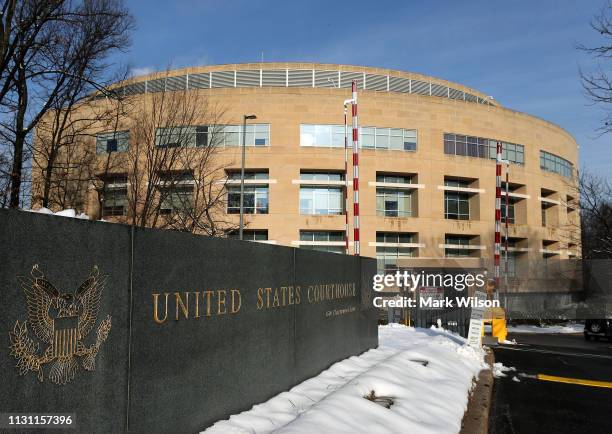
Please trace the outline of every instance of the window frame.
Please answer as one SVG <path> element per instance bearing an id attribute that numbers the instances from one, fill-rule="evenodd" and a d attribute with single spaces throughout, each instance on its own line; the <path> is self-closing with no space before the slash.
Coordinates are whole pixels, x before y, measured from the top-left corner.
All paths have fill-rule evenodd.
<path id="1" fill-rule="evenodd" d="M 118 152 L 125 152 L 129 151 L 130 130 L 119 130 L 121 131 L 105 132 L 100 132 L 96 134 L 96 154 L 100 154 Z M 115 141 L 115 149 L 109 151 L 109 141 Z M 104 142 L 104 145 L 101 143 Z"/>
<path id="2" fill-rule="evenodd" d="M 359 129 L 359 148 L 364 149 L 415 152 L 418 150 L 418 130 L 412 129 L 389 127 L 361 126 Z M 300 147 L 344 148 L 344 125 L 332 124 L 300 124 Z M 351 132 L 352 126 L 349 126 L 347 143 L 348 147 L 352 147 L 352 139 Z M 402 131 L 401 140 L 401 145 L 396 144 L 392 144 L 394 138 L 399 138 L 399 131 Z M 377 137 L 381 138 L 379 144 Z M 341 135 L 341 139 L 335 137 Z M 322 137 L 319 142 L 318 136 Z"/>

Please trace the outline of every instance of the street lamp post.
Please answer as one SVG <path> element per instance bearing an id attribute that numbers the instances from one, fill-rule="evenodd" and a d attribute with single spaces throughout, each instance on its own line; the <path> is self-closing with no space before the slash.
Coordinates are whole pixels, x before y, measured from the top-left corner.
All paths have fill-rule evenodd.
<path id="1" fill-rule="evenodd" d="M 246 123 L 247 119 L 251 120 L 257 118 L 256 115 L 243 115 L 242 147 L 241 168 L 240 201 L 240 207 L 239 230 L 239 239 L 243 241 L 244 215 L 244 190 L 245 168 L 246 142 Z"/>

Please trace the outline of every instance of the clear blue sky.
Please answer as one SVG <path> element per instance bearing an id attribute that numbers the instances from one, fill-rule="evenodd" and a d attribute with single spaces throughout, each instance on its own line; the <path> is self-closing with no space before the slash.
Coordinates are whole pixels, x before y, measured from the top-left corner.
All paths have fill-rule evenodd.
<path id="1" fill-rule="evenodd" d="M 595 61 L 574 47 L 578 44 L 592 45 L 600 42 L 599 35 L 590 28 L 589 22 L 603 5 L 603 0 L 544 0 L 500 1 L 487 0 L 437 1 L 418 0 L 406 1 L 289 1 L 177 0 L 130 0 L 128 4 L 137 21 L 131 51 L 117 58 L 117 62 L 128 64 L 136 73 L 175 67 L 260 61 L 263 50 L 265 61 L 309 61 L 377 66 L 422 73 L 467 85 L 493 96 L 504 106 L 535 115 L 560 125 L 574 135 L 580 145 L 581 166 L 603 175 L 612 172 L 612 135 L 598 137 L 596 130 L 603 116 L 601 108 L 592 106 L 583 94 L 578 75 L 579 68 L 591 69 Z M 612 60 L 605 67 L 612 70 Z"/>

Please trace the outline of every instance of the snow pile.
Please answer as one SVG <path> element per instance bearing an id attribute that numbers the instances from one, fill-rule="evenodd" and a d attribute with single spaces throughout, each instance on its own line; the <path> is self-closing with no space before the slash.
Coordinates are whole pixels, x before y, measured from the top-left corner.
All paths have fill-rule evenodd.
<path id="1" fill-rule="evenodd" d="M 509 333 L 541 333 L 546 334 L 561 333 L 559 334 L 568 333 L 582 333 L 584 329 L 584 324 L 578 323 L 571 323 L 571 322 L 564 325 L 546 325 L 541 327 L 533 325 L 528 325 L 508 326 L 507 328 Z"/>
<path id="2" fill-rule="evenodd" d="M 495 362 L 493 368 L 493 375 L 495 378 L 506 377 L 506 372 L 516 371 L 516 367 L 507 367 L 502 364 L 503 363 L 497 362 Z"/>
<path id="3" fill-rule="evenodd" d="M 484 361 L 484 351 L 465 346 L 465 339 L 440 329 L 419 329 L 394 324 L 379 327 L 379 347 L 358 356 L 351 357 L 335 364 L 329 369 L 262 404 L 256 405 L 252 409 L 218 422 L 205 432 L 210 433 L 299 433 L 332 432 L 336 433 L 365 432 L 387 433 L 398 432 L 425 433 L 456 433 L 460 431 L 462 417 L 467 406 L 468 394 L 479 371 L 488 367 Z M 376 396 L 392 397 L 393 403 L 389 409 L 364 398 L 373 391 Z"/>
<path id="4" fill-rule="evenodd" d="M 81 213 L 77 215 L 75 209 L 66 209 L 56 212 L 44 207 L 42 207 L 36 210 L 23 210 L 25 211 L 44 214 L 51 215 L 66 217 L 89 220 L 89 216 L 85 213 Z"/>

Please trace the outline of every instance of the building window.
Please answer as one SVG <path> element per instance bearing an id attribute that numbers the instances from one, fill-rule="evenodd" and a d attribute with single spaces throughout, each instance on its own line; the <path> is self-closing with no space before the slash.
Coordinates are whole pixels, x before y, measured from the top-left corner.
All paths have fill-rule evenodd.
<path id="1" fill-rule="evenodd" d="M 216 146 L 240 146 L 242 143 L 242 137 L 243 125 L 202 125 L 200 126 L 182 126 L 162 128 L 156 128 L 156 146 L 161 147 L 200 147 L 213 145 Z M 269 146 L 269 124 L 251 124 L 246 126 L 246 132 L 245 139 L 246 146 Z"/>
<path id="2" fill-rule="evenodd" d="M 507 252 L 507 275 L 509 278 L 513 278 L 517 277 L 516 268 L 517 256 L 518 256 L 516 252 Z M 502 273 L 506 273 L 506 251 L 501 256 L 501 260 L 500 269 Z"/>
<path id="3" fill-rule="evenodd" d="M 128 151 L 129 147 L 129 131 L 119 131 L 115 132 L 98 133 L 96 136 L 96 152 L 99 153 L 124 152 Z"/>
<path id="4" fill-rule="evenodd" d="M 378 273 L 391 273 L 398 269 L 398 260 L 415 256 L 415 248 L 412 247 L 400 246 L 400 244 L 409 243 L 413 243 L 413 235 L 409 233 L 387 232 L 376 232 L 376 242 L 389 244 L 385 246 L 377 246 L 376 251 L 377 265 Z"/>
<path id="5" fill-rule="evenodd" d="M 556 173 L 567 178 L 571 178 L 573 175 L 573 164 L 570 162 L 556 155 L 540 150 L 540 169 L 551 172 Z"/>
<path id="6" fill-rule="evenodd" d="M 104 187 L 102 206 L 102 217 L 115 216 L 121 216 L 126 215 L 127 205 L 127 177 L 114 177 L 106 180 Z"/>
<path id="7" fill-rule="evenodd" d="M 160 214 L 170 214 L 179 211 L 187 211 L 191 209 L 193 205 L 193 186 L 175 186 L 163 192 L 163 199 L 161 203 L 160 210 Z"/>
<path id="8" fill-rule="evenodd" d="M 300 187 L 300 214 L 307 215 L 337 215 L 342 214 L 344 209 L 343 204 L 343 186 L 332 186 L 323 184 L 319 186 L 315 185 L 304 185 Z M 327 182 L 329 181 L 344 182 L 344 175 L 336 173 L 322 173 L 308 172 L 306 173 L 301 173 L 300 178 L 303 181 L 322 181 Z"/>
<path id="9" fill-rule="evenodd" d="M 478 137 L 468 136 L 449 133 L 444 133 L 444 150 L 445 154 L 451 155 L 468 156 L 472 157 L 496 159 L 497 148 L 497 140 Z M 505 142 L 502 142 L 502 158 L 516 164 L 524 164 L 524 146 Z"/>
<path id="10" fill-rule="evenodd" d="M 412 192 L 408 190 L 385 188 L 376 188 L 376 197 L 377 215 L 385 217 L 408 217 L 412 216 L 411 201 L 412 203 Z"/>
<path id="11" fill-rule="evenodd" d="M 168 172 L 160 175 L 160 180 L 159 189 L 161 197 L 160 214 L 164 215 L 168 215 L 174 212 L 187 211 L 193 207 L 193 201 L 194 181 L 193 174 L 189 172 Z"/>
<path id="12" fill-rule="evenodd" d="M 376 178 L 376 182 L 383 183 L 406 184 L 412 184 L 413 177 L 410 175 L 403 175 L 381 174 L 377 174 Z"/>
<path id="13" fill-rule="evenodd" d="M 244 214 L 268 214 L 269 210 L 269 187 L 267 182 L 260 184 L 250 182 L 244 185 Z M 232 184 L 227 187 L 228 193 L 228 214 L 240 214 L 240 185 Z M 250 171 L 245 173 L 245 180 L 268 180 L 268 172 L 256 172 Z M 231 172 L 227 174 L 229 180 L 241 180 L 241 172 Z"/>
<path id="14" fill-rule="evenodd" d="M 269 172 L 264 172 L 244 171 L 244 180 L 269 180 Z M 241 180 L 241 171 L 232 171 L 228 173 L 228 180 L 237 180 L 237 181 Z"/>
<path id="15" fill-rule="evenodd" d="M 417 147 L 417 131 L 398 128 L 370 127 L 359 127 L 359 144 L 360 148 L 369 149 L 379 149 L 409 151 L 416 151 Z M 343 125 L 324 125 L 302 124 L 300 127 L 300 146 L 328 147 L 344 147 L 345 141 L 345 130 Z M 348 146 L 352 146 L 351 126 L 349 126 Z"/>
<path id="16" fill-rule="evenodd" d="M 510 200 L 507 207 L 508 209 L 508 223 L 510 224 L 514 224 L 515 222 L 515 212 L 514 201 Z M 506 215 L 506 202 L 505 198 L 502 197 L 501 210 L 501 219 L 502 223 L 505 223 Z"/>
<path id="17" fill-rule="evenodd" d="M 306 249 L 336 253 L 345 253 L 345 242 L 344 238 L 345 234 L 343 231 L 300 231 L 300 242 L 306 242 L 309 244 L 300 244 L 300 248 Z"/>
<path id="18" fill-rule="evenodd" d="M 269 124 L 247 124 L 246 129 L 245 142 L 246 146 L 269 146 L 270 142 L 270 128 Z M 220 146 L 241 146 L 243 138 L 242 137 L 243 125 L 224 125 L 219 127 L 218 136 L 218 142 Z"/>
<path id="19" fill-rule="evenodd" d="M 541 204 L 541 216 L 542 226 L 545 227 L 546 227 L 546 213 L 547 207 L 544 206 L 544 204 Z"/>
<path id="20" fill-rule="evenodd" d="M 449 245 L 460 246 L 453 248 L 445 248 L 445 257 L 471 257 L 471 250 L 468 248 L 461 248 L 461 246 L 470 246 L 470 236 L 452 235 L 445 235 L 445 244 Z"/>
<path id="21" fill-rule="evenodd" d="M 470 215 L 469 194 L 464 192 L 449 191 L 445 191 L 444 195 L 445 207 L 445 219 L 466 220 L 470 220 Z M 445 182 L 445 186 L 450 187 L 468 188 L 470 182 L 458 180 L 447 180 Z"/>
<path id="22" fill-rule="evenodd" d="M 243 230 L 243 240 L 254 241 L 268 241 L 268 230 L 252 229 L 254 230 Z M 229 232 L 227 236 L 231 239 L 239 239 L 239 230 L 234 230 Z"/>

